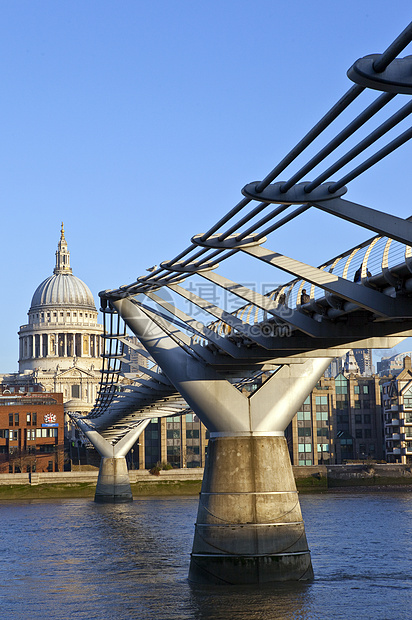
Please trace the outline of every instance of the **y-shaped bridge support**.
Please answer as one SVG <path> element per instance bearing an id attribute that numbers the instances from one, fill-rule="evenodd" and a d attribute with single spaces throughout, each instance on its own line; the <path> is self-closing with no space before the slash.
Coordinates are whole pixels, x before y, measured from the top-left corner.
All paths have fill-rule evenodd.
<path id="1" fill-rule="evenodd" d="M 125 503 L 133 500 L 126 460 L 126 456 L 150 421 L 150 419 L 144 420 L 135 428 L 129 431 L 117 444 L 113 445 L 103 438 L 101 434 L 95 430 L 79 417 L 75 421 L 101 456 L 101 459 L 97 484 L 95 494 L 95 502 L 102 503 Z"/>
<path id="2" fill-rule="evenodd" d="M 211 433 L 199 505 L 189 576 L 190 580 L 197 583 L 234 584 L 312 579 L 313 572 L 295 483 L 285 438 L 284 431 L 298 409 L 329 365 L 330 358 L 309 359 L 301 363 L 281 366 L 252 396 L 247 397 L 222 376 L 181 347 L 144 313 L 138 305 L 126 298 L 112 302 L 116 309 Z"/>

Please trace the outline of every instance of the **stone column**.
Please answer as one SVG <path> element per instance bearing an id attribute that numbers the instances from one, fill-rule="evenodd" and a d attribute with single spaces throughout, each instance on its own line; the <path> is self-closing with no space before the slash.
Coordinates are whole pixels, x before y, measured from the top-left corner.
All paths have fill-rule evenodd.
<path id="1" fill-rule="evenodd" d="M 167 462 L 167 432 L 166 419 L 167 418 L 163 417 L 158 419 L 159 423 L 160 448 L 160 462 Z"/>
<path id="2" fill-rule="evenodd" d="M 145 468 L 145 434 L 144 432 L 140 435 L 139 440 L 138 452 L 139 454 L 139 470 L 144 470 Z"/>
<path id="3" fill-rule="evenodd" d="M 180 427 L 181 443 L 180 466 L 182 468 L 187 468 L 187 453 L 186 424 L 186 416 L 184 415 L 180 417 Z"/>

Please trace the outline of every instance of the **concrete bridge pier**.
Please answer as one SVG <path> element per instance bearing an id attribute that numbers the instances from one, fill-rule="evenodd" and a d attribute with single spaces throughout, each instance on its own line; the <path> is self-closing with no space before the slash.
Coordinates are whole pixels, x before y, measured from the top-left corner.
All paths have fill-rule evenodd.
<path id="1" fill-rule="evenodd" d="M 99 433 L 88 424 L 80 418 L 76 418 L 76 423 L 99 453 L 101 457 L 99 472 L 96 488 L 94 501 L 98 503 L 123 503 L 133 501 L 133 497 L 130 484 L 128 469 L 126 461 L 126 456 L 150 421 L 150 419 L 140 421 L 139 425 L 127 432 L 119 442 L 114 445 L 110 443 Z"/>
<path id="2" fill-rule="evenodd" d="M 101 457 L 99 472 L 96 488 L 94 501 L 100 503 L 123 503 L 133 501 L 127 465 L 125 457 Z"/>
<path id="3" fill-rule="evenodd" d="M 222 420 L 230 405 L 238 420 L 243 420 L 246 427 L 246 412 L 249 429 L 211 432 L 204 476 L 199 503 L 189 575 L 191 582 L 207 584 L 243 584 L 306 580 L 313 579 L 313 569 L 284 430 L 329 364 L 329 359 L 322 358 L 303 361 L 299 364 L 283 365 L 254 393 L 248 397 L 242 394 L 243 412 L 228 391 L 225 397 L 220 386 L 219 391 Z"/>
<path id="4" fill-rule="evenodd" d="M 246 436 L 217 437 L 210 439 L 205 470 L 201 491 L 190 566 L 189 579 L 197 583 L 232 584 L 264 583 L 280 581 L 311 580 L 313 573 L 300 506 L 286 442 L 284 436 Z"/>

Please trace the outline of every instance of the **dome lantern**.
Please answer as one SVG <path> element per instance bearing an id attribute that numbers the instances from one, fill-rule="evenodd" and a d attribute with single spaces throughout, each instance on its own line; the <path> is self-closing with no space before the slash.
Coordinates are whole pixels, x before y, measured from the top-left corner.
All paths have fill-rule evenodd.
<path id="1" fill-rule="evenodd" d="M 62 221 L 61 230 L 61 235 L 60 239 L 56 253 L 56 265 L 53 272 L 55 274 L 71 274 L 72 270 L 70 266 L 70 254 L 64 234 L 64 227 Z"/>

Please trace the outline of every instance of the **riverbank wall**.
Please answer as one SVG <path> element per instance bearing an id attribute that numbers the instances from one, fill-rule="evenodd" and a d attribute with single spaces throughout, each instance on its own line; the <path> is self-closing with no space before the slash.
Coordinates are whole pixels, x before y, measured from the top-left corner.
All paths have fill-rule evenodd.
<path id="1" fill-rule="evenodd" d="M 329 490 L 359 487 L 369 487 L 377 489 L 392 487 L 405 488 L 409 485 L 412 489 L 412 467 L 407 465 L 363 463 L 362 464 L 305 466 L 293 467 L 297 487 L 300 492 L 325 492 Z M 0 499 L 37 499 L 77 497 L 94 497 L 98 470 L 89 466 L 87 469 L 69 472 L 43 473 L 0 474 Z M 134 497 L 161 495 L 194 495 L 199 494 L 203 475 L 203 468 L 188 469 L 162 470 L 158 476 L 150 474 L 148 470 L 131 470 L 129 473 L 132 490 Z"/>

